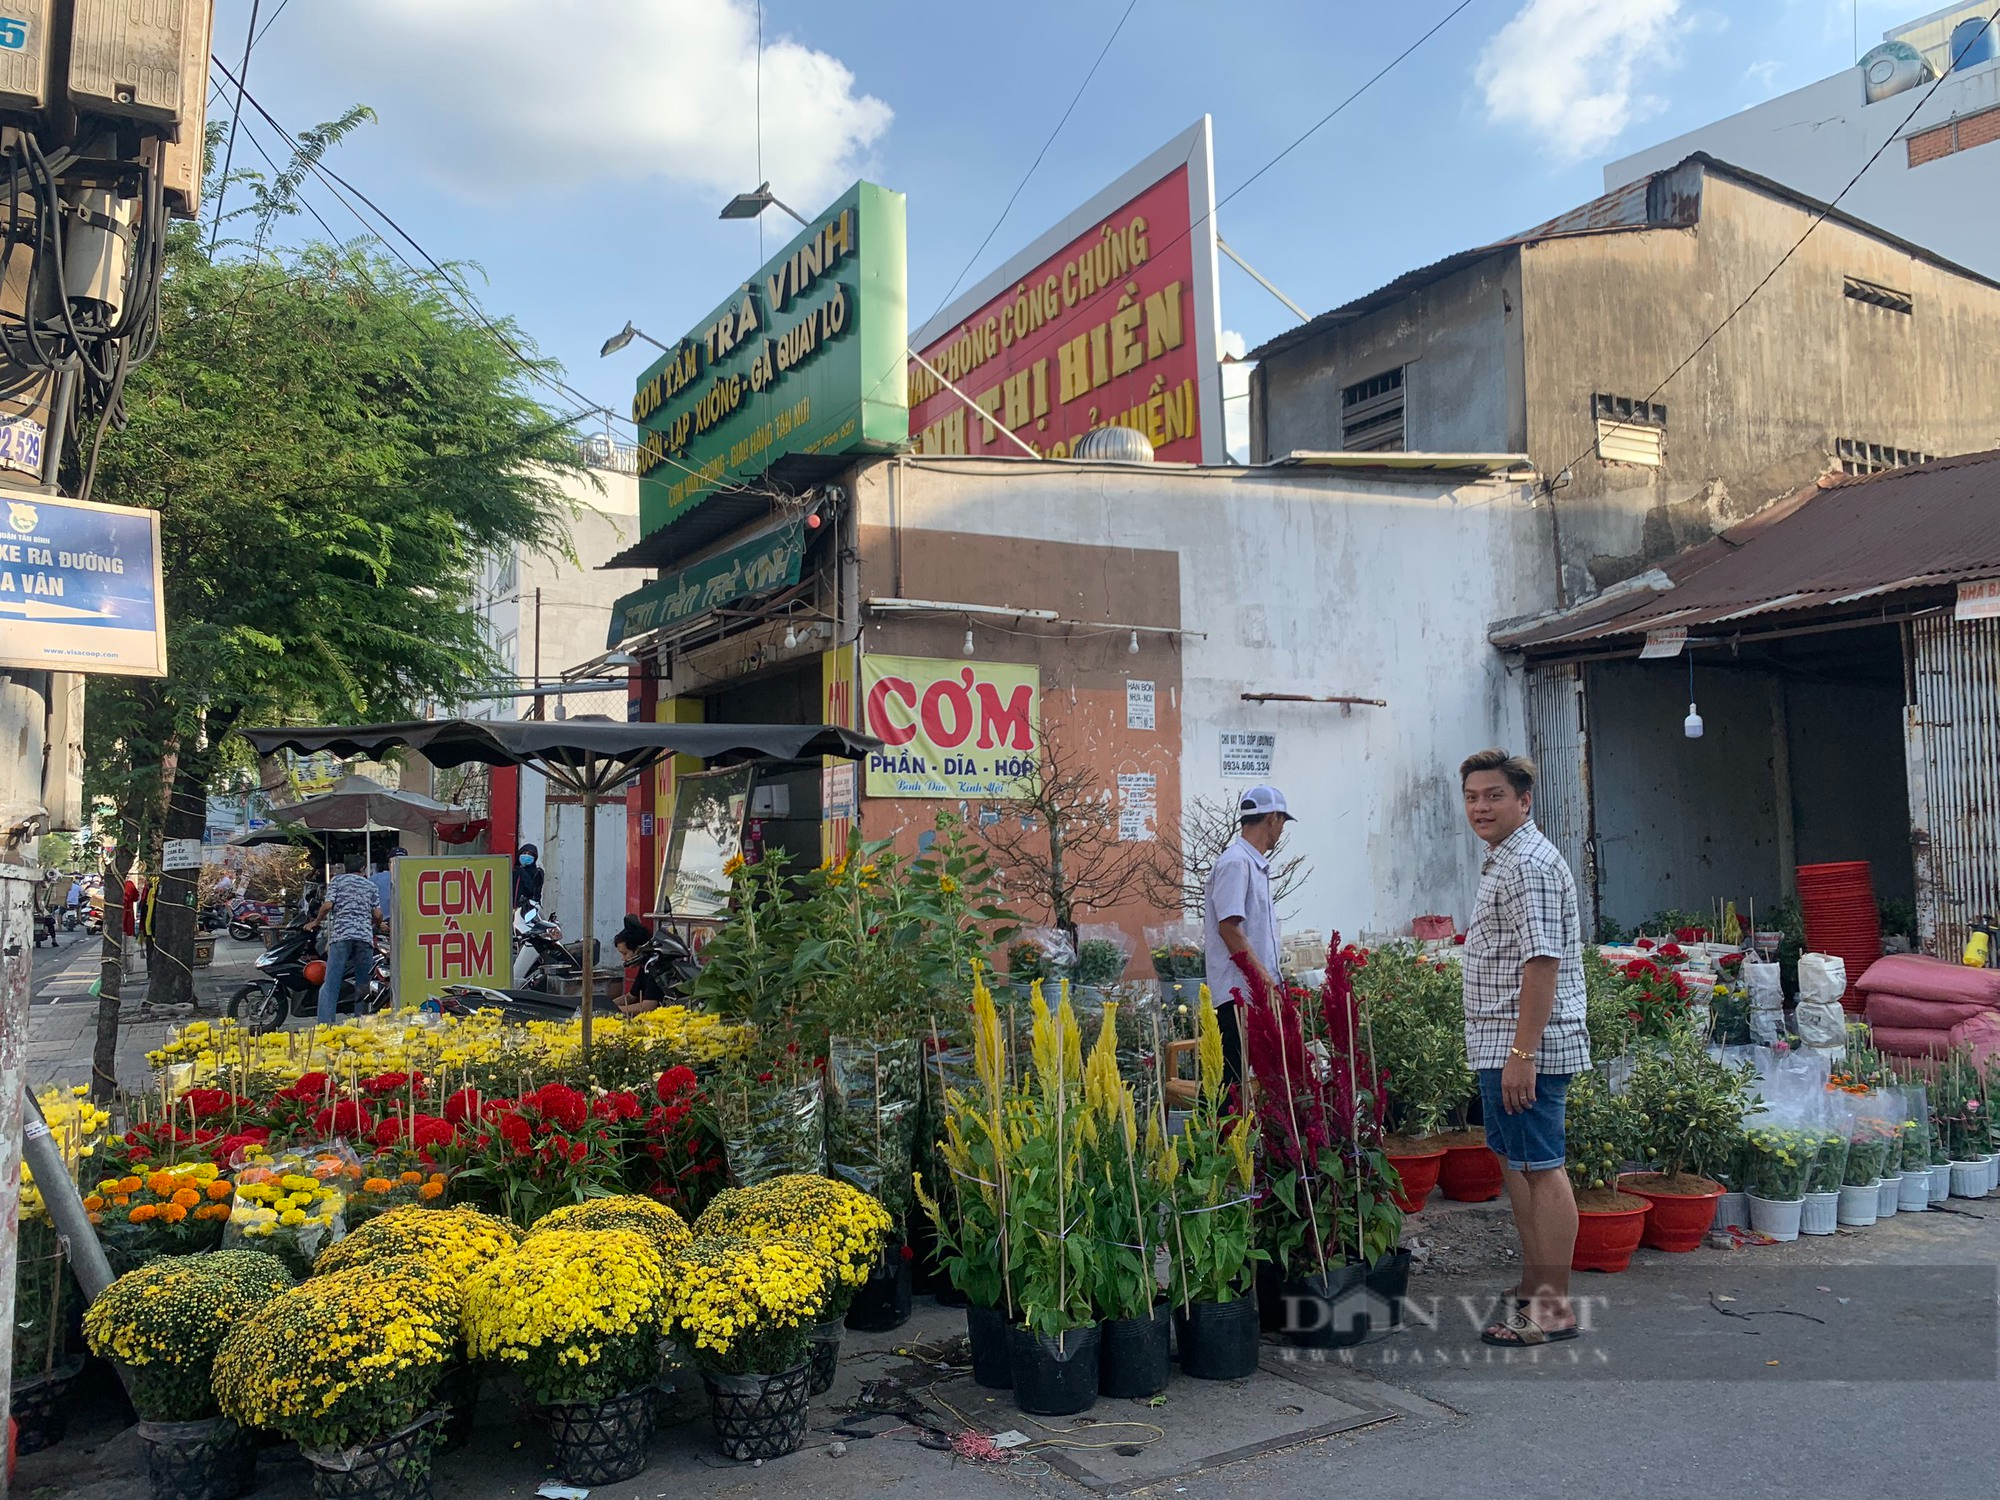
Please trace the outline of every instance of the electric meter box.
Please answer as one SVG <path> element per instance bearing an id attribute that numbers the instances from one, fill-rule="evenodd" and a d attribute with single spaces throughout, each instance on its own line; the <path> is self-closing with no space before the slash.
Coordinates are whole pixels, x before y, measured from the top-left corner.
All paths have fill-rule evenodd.
<path id="1" fill-rule="evenodd" d="M 0 0 L 0 111 L 39 112 L 48 104 L 53 0 Z"/>
<path id="2" fill-rule="evenodd" d="M 199 119 L 206 95 L 198 84 L 194 101 L 186 101 L 189 51 L 197 39 L 205 39 L 212 0 L 75 0 L 68 85 L 71 102 L 80 112 L 133 119 L 161 128 L 172 138 L 190 120 Z"/>
<path id="3" fill-rule="evenodd" d="M 161 144 L 159 166 L 165 204 L 171 217 L 191 220 L 198 218 L 205 150 L 206 109 L 213 20 L 212 0 L 202 0 L 195 8 L 195 23 L 187 27 L 182 88 L 183 111 L 177 137 Z"/>

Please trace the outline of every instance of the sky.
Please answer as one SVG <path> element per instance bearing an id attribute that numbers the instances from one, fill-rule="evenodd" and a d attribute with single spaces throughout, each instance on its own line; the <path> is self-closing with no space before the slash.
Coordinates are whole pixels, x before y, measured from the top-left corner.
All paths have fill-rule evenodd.
<path id="1" fill-rule="evenodd" d="M 633 381 L 655 352 L 641 343 L 603 359 L 598 346 L 628 321 L 671 344 L 784 242 L 792 221 L 719 222 L 722 202 L 762 182 L 807 217 L 860 176 L 907 194 L 912 328 L 936 312 L 954 281 L 969 286 L 1205 112 L 1213 117 L 1218 196 L 1267 170 L 1218 212 L 1223 236 L 1291 299 L 1316 314 L 1443 256 L 1537 224 L 1602 192 L 1603 163 L 1845 68 L 1886 29 L 1935 8 L 1917 0 L 1471 0 L 1422 45 L 1275 166 L 1272 159 L 1460 4 L 1458 0 L 1021 0 L 1011 7 L 922 5 L 896 0 L 742 0 L 256 0 L 258 36 L 246 72 L 249 94 L 292 133 L 364 104 L 376 114 L 327 160 L 437 259 L 464 263 L 485 309 L 512 317 L 578 392 L 620 414 L 612 430 L 626 442 Z M 1298 320 L 1227 260 L 1222 265 L 1224 348 L 1255 346 Z M 233 162 L 261 171 L 285 155 L 272 128 L 247 105 Z M 214 52 L 237 70 L 254 0 L 217 0 Z M 361 224 L 317 181 L 303 195 L 339 237 L 361 233 Z M 1072 100 L 1075 106 L 1038 167 L 1028 171 Z M 294 234 L 325 236 L 303 215 Z"/>

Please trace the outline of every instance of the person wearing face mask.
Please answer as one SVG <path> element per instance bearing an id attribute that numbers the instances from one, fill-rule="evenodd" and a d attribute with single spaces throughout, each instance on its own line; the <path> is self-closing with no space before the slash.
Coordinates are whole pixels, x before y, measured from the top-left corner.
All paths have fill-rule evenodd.
<path id="1" fill-rule="evenodd" d="M 539 861 L 538 847 L 533 843 L 526 843 L 520 846 L 513 871 L 513 909 L 518 910 L 530 903 L 539 904 L 543 897 L 544 873 Z"/>

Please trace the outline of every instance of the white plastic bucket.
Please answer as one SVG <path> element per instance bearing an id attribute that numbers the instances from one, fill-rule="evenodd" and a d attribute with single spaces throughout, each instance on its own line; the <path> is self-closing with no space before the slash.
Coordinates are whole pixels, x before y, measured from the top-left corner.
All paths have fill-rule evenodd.
<path id="1" fill-rule="evenodd" d="M 1988 1171 L 1985 1161 L 1954 1161 L 1949 1164 L 1950 1187 L 1952 1196 L 1963 1198 L 1981 1198 L 1985 1196 Z"/>
<path id="2" fill-rule="evenodd" d="M 1799 1228 L 1801 1233 L 1821 1236 L 1834 1234 L 1837 1226 L 1840 1195 L 1838 1191 L 1805 1194 Z"/>
<path id="3" fill-rule="evenodd" d="M 1877 1218 L 1886 1218 L 1894 1216 L 1899 1211 L 1900 1177 L 1892 1175 L 1877 1180 Z"/>
<path id="4" fill-rule="evenodd" d="M 1789 1242 L 1797 1239 L 1800 1233 L 1804 1200 L 1769 1200 L 1753 1195 L 1748 1196 L 1751 1229 L 1781 1242 Z"/>
<path id="5" fill-rule="evenodd" d="M 1950 1178 L 1950 1167 L 1948 1162 L 1933 1163 L 1930 1169 L 1929 1200 L 1932 1206 L 1944 1203 L 1949 1196 Z"/>
<path id="6" fill-rule="evenodd" d="M 1920 1172 L 1903 1172 L 1897 1179 L 1899 1187 L 1898 1209 L 1903 1212 L 1920 1212 L 1928 1210 L 1930 1202 L 1930 1175 L 1928 1168 Z"/>
<path id="7" fill-rule="evenodd" d="M 1837 1221 L 1840 1226 L 1865 1227 L 1875 1223 L 1878 1216 L 1878 1190 L 1875 1184 L 1862 1185 L 1843 1185 L 1838 1191 Z"/>
<path id="8" fill-rule="evenodd" d="M 2000 1153 L 1991 1153 L 1986 1156 L 1987 1174 L 1987 1186 L 1989 1192 L 2000 1188 Z"/>
<path id="9" fill-rule="evenodd" d="M 1750 1213 L 1746 1193 L 1739 1191 L 1727 1191 L 1717 1201 L 1715 1213 L 1711 1228 L 1722 1229 L 1730 1226 L 1747 1227 L 1750 1223 Z"/>

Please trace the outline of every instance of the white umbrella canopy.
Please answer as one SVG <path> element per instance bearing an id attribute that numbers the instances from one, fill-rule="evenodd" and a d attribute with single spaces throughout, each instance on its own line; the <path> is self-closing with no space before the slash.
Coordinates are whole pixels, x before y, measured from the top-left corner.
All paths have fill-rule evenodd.
<path id="1" fill-rule="evenodd" d="M 428 832 L 440 822 L 459 822 L 473 816 L 468 810 L 410 791 L 388 788 L 370 778 L 356 774 L 343 777 L 328 790 L 289 804 L 272 806 L 272 816 L 277 822 L 298 824 L 312 830 L 374 833 L 391 831 Z"/>

